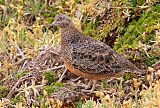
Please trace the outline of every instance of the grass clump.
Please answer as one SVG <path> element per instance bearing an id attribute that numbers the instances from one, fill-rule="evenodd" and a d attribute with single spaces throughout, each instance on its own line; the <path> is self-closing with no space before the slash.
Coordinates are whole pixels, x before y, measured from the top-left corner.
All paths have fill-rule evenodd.
<path id="1" fill-rule="evenodd" d="M 54 73 L 55 72 L 49 71 L 45 71 L 43 74 L 44 78 L 47 80 L 49 85 L 56 81 L 57 77 Z"/>
<path id="2" fill-rule="evenodd" d="M 24 103 L 25 101 L 25 100 L 24 96 L 18 96 L 14 98 L 11 98 L 11 104 Z"/>
<path id="3" fill-rule="evenodd" d="M 156 27 L 159 22 L 160 24 L 160 18 L 159 20 L 160 14 L 159 15 L 160 10 L 159 9 L 160 5 L 158 3 L 156 6 L 150 9 L 151 10 L 147 12 L 143 12 L 142 17 L 140 19 L 136 20 L 134 20 L 130 23 L 126 29 L 126 33 L 125 31 L 124 36 L 117 38 L 117 44 L 114 45 L 114 49 L 118 51 L 120 53 L 122 53 L 123 52 L 125 48 L 130 48 L 134 49 L 138 47 L 140 41 L 141 42 L 145 44 L 152 44 L 152 41 L 154 41 L 156 36 L 155 31 L 158 28 Z"/>
<path id="4" fill-rule="evenodd" d="M 53 83 L 49 86 L 50 85 L 44 86 L 44 91 L 45 89 L 48 94 L 52 94 L 54 92 L 59 89 L 59 88 L 64 86 L 64 84 L 60 82 L 57 82 Z"/>
<path id="5" fill-rule="evenodd" d="M 15 74 L 14 78 L 17 79 L 18 79 L 28 74 L 30 72 L 26 70 L 22 71 L 20 71 Z"/>
<path id="6" fill-rule="evenodd" d="M 148 9 L 148 11 L 144 11 L 140 19 L 135 19 L 127 26 L 126 31 L 123 36 L 117 38 L 116 43 L 114 46 L 114 49 L 118 52 L 122 54 L 125 52 L 125 53 L 129 53 L 129 51 L 130 50 L 142 50 L 140 51 L 145 53 L 142 53 L 144 60 L 148 66 L 150 66 L 157 62 L 156 61 L 160 60 L 158 56 L 160 55 L 155 55 L 153 51 L 148 51 L 147 45 L 148 46 L 153 47 L 151 46 L 155 44 L 153 43 L 159 42 L 156 40 L 157 34 L 156 36 L 156 32 L 159 28 L 158 25 L 160 22 L 160 9 L 159 11 L 160 4 L 155 5 L 157 6 L 153 6 L 153 7 Z M 127 58 L 132 60 L 134 61 L 142 59 L 141 55 L 134 56 L 134 54 L 132 55 L 127 56 Z M 143 47 L 140 48 L 141 44 L 143 44 Z M 150 57 L 147 55 L 146 54 L 146 53 L 150 55 Z M 130 49 L 128 50 L 126 49 Z M 145 48 L 145 52 L 144 50 Z"/>
<path id="7" fill-rule="evenodd" d="M 8 91 L 6 86 L 1 86 L 0 89 L 0 98 L 2 98 L 6 96 Z"/>

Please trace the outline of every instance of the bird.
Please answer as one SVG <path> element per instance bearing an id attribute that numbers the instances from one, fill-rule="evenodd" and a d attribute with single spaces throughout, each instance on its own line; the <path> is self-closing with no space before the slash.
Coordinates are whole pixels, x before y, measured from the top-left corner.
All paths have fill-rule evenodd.
<path id="1" fill-rule="evenodd" d="M 99 80 L 106 80 L 110 79 L 114 77 L 120 77 L 129 72 L 134 74 L 143 75 L 144 75 L 144 71 L 138 68 L 122 55 L 119 54 L 111 48 L 111 47 L 104 43 L 91 37 L 85 35 L 77 29 L 69 16 L 64 14 L 60 14 L 56 15 L 52 25 L 55 26 L 59 27 L 61 29 L 60 32 L 61 33 L 60 37 L 60 41 L 61 51 L 60 49 L 62 59 L 64 62 L 65 67 L 72 73 L 83 78 L 87 78 L 93 81 L 92 89 L 87 91 L 93 93 L 96 83 Z"/>

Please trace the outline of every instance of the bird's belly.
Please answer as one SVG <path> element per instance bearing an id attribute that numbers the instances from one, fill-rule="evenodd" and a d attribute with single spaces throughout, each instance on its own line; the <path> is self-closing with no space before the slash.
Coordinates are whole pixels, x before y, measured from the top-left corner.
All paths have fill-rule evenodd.
<path id="1" fill-rule="evenodd" d="M 91 73 L 83 72 L 78 69 L 75 69 L 69 62 L 65 61 L 64 62 L 64 63 L 67 69 L 72 73 L 76 75 L 81 77 L 86 78 L 93 80 L 101 80 L 108 79 L 111 77 L 106 74 L 102 73 L 98 73 L 94 74 L 96 73 Z"/>

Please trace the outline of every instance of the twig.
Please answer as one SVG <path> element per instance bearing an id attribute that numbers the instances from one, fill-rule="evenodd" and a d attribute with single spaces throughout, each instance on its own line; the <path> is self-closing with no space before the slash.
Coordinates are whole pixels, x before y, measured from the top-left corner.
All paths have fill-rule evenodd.
<path id="1" fill-rule="evenodd" d="M 59 82 L 61 82 L 63 80 L 64 76 L 67 71 L 67 68 L 65 68 L 64 72 L 63 72 L 58 81 Z"/>
<path id="2" fill-rule="evenodd" d="M 59 69 L 65 67 L 65 65 L 61 65 L 61 66 L 50 68 L 44 70 L 38 71 L 41 72 L 53 70 Z"/>
<path id="3" fill-rule="evenodd" d="M 13 74 L 10 74 L 10 75 L 2 79 L 0 82 L 3 82 L 9 79 L 9 77 L 10 79 Z"/>
<path id="4" fill-rule="evenodd" d="M 160 64 L 160 61 L 157 62 L 151 66 L 156 66 L 156 65 Z"/>
<path id="5" fill-rule="evenodd" d="M 32 59 L 30 58 L 25 57 L 19 60 L 19 61 L 14 64 L 15 65 L 17 65 L 25 61 L 25 60 Z"/>
<path id="6" fill-rule="evenodd" d="M 6 98 L 9 98 L 7 99 L 11 98 L 11 97 L 14 93 L 16 88 L 19 84 L 27 79 L 34 79 L 36 77 L 28 77 L 28 75 L 25 76 L 20 78 L 15 84 L 9 93 Z"/>
<path id="7" fill-rule="evenodd" d="M 74 82 L 78 81 L 81 77 L 78 77 L 78 78 L 71 80 Z"/>
<path id="8" fill-rule="evenodd" d="M 25 58 L 24 54 L 19 47 L 15 41 L 15 46 L 18 50 L 20 54 L 23 58 Z"/>
<path id="9" fill-rule="evenodd" d="M 26 60 L 23 64 L 21 70 L 23 70 L 28 61 Z"/>
<path id="10" fill-rule="evenodd" d="M 15 91 L 19 92 L 16 96 L 16 97 L 20 95 L 21 93 L 26 92 L 21 88 Z M 43 87 L 45 85 L 38 85 L 34 87 L 37 89 L 39 89 Z M 28 90 L 32 88 L 32 84 L 31 86 L 27 87 L 26 90 Z"/>
<path id="11" fill-rule="evenodd" d="M 145 52 L 148 58 L 151 58 L 148 53 L 146 49 L 147 48 L 144 48 L 144 52 Z"/>
<path id="12" fill-rule="evenodd" d="M 132 9 L 136 7 L 110 7 L 108 8 L 115 9 Z M 138 6 L 138 8 L 145 9 L 151 7 L 149 6 Z"/>

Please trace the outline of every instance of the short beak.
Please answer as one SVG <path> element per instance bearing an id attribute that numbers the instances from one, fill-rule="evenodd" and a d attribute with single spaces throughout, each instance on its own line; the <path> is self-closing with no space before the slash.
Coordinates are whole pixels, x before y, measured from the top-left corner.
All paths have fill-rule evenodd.
<path id="1" fill-rule="evenodd" d="M 53 22 L 53 23 L 49 25 L 49 28 L 52 28 L 58 25 L 56 21 Z"/>
<path id="2" fill-rule="evenodd" d="M 55 26 L 57 26 L 59 24 L 55 21 L 50 25 Z"/>

